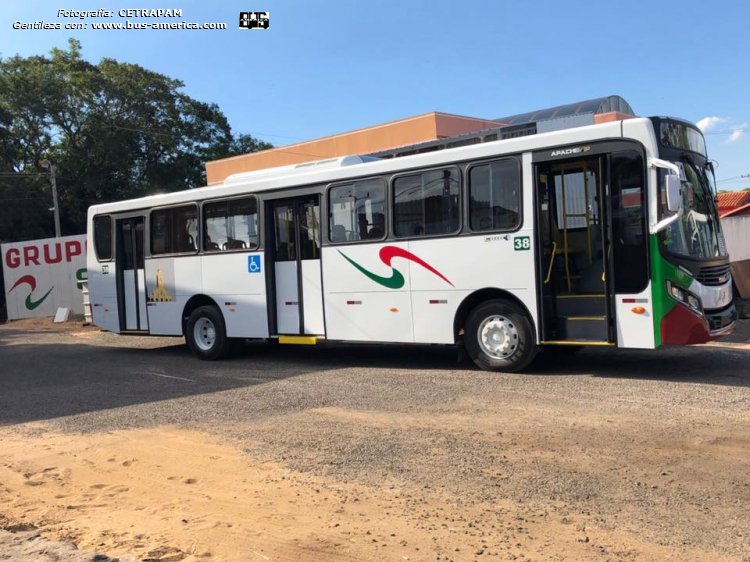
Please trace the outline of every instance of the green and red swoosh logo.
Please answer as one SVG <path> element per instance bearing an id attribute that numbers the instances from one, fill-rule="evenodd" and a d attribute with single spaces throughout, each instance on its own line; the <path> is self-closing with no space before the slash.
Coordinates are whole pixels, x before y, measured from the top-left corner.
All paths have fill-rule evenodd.
<path id="1" fill-rule="evenodd" d="M 10 288 L 9 293 L 20 285 L 25 284 L 29 285 L 30 289 L 30 294 L 26 297 L 25 304 L 28 310 L 33 310 L 40 306 L 45 299 L 47 298 L 54 288 L 54 286 L 47 291 L 48 292 L 38 300 L 32 300 L 32 294 L 36 288 L 36 279 L 31 275 L 24 275 L 16 281 L 16 283 Z"/>
<path id="2" fill-rule="evenodd" d="M 379 256 L 381 261 L 392 269 L 391 277 L 386 277 L 380 276 L 368 270 L 347 256 L 339 250 L 339 253 L 351 264 L 358 270 L 370 279 L 383 286 L 392 289 L 398 289 L 403 287 L 405 283 L 404 275 L 392 266 L 391 262 L 393 258 L 403 258 L 416 263 L 440 278 L 453 287 L 453 284 L 445 276 L 432 266 L 417 256 L 406 250 L 395 246 L 385 246 L 380 249 Z"/>

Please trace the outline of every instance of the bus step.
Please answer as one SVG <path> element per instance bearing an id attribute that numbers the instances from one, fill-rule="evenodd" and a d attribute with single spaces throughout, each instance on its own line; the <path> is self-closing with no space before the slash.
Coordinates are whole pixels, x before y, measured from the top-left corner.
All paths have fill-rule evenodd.
<path id="1" fill-rule="evenodd" d="M 565 339 L 572 340 L 607 341 L 607 335 L 608 329 L 606 316 L 591 315 L 593 316 L 567 316 L 563 318 Z"/>
<path id="2" fill-rule="evenodd" d="M 604 295 L 596 294 L 571 294 L 569 295 L 558 295 L 556 301 L 557 313 L 561 316 L 567 316 L 571 317 L 578 316 L 604 316 L 606 313 L 606 299 Z"/>
<path id="3" fill-rule="evenodd" d="M 319 338 L 316 336 L 286 336 L 280 335 L 278 339 L 279 344 L 302 345 L 315 345 Z"/>
<path id="4" fill-rule="evenodd" d="M 604 346 L 613 347 L 617 344 L 613 343 L 604 341 L 578 340 L 543 340 L 539 343 L 546 346 Z"/>

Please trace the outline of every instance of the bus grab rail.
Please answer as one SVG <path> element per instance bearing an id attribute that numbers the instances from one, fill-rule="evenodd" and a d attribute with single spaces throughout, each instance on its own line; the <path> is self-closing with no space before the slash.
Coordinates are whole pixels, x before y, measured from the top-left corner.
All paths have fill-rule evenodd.
<path id="1" fill-rule="evenodd" d="M 552 270 L 554 262 L 556 252 L 557 248 L 557 245 L 555 241 L 553 241 L 553 246 L 546 278 L 545 279 L 544 284 L 548 284 L 551 278 Z"/>

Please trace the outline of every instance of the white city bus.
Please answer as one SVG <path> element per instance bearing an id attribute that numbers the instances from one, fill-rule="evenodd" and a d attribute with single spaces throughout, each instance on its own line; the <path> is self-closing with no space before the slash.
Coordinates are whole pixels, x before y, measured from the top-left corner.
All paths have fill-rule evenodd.
<path id="1" fill-rule="evenodd" d="M 728 262 L 711 189 L 713 175 L 701 132 L 687 122 L 663 118 L 634 118 L 388 159 L 353 156 L 234 175 L 220 185 L 90 207 L 88 215 L 88 273 L 93 319 L 96 325 L 116 333 L 184 336 L 191 350 L 202 359 L 217 359 L 226 353 L 234 339 L 269 338 L 294 345 L 322 341 L 460 345 L 481 368 L 503 371 L 524 370 L 541 347 L 589 345 L 632 348 L 699 343 L 731 332 L 736 320 Z"/>

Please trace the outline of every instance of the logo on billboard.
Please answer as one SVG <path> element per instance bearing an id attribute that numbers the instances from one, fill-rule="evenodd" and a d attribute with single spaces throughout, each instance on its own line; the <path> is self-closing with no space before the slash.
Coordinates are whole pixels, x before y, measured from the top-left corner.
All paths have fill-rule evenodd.
<path id="1" fill-rule="evenodd" d="M 432 266 L 417 256 L 401 248 L 394 246 L 385 246 L 380 249 L 379 256 L 381 261 L 392 269 L 392 273 L 390 277 L 382 277 L 366 269 L 347 256 L 339 250 L 339 252 L 347 261 L 368 278 L 387 288 L 394 289 L 399 289 L 405 285 L 405 279 L 402 273 L 398 270 L 391 266 L 392 259 L 398 257 L 403 258 L 419 265 L 432 273 L 453 287 L 453 284 L 445 276 Z"/>
<path id="2" fill-rule="evenodd" d="M 37 284 L 35 277 L 31 275 L 24 275 L 16 281 L 16 283 L 10 288 L 9 293 L 21 285 L 27 285 L 31 288 L 29 294 L 26 298 L 25 303 L 26 308 L 31 311 L 35 309 L 41 305 L 53 290 L 54 286 L 47 291 L 39 300 L 32 300 L 32 295 L 36 288 Z"/>

